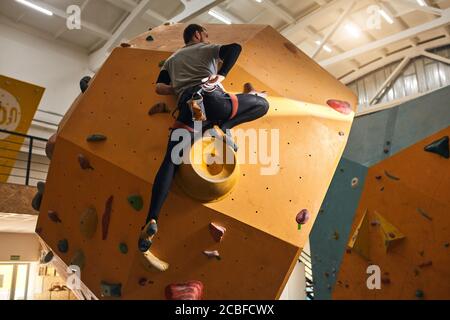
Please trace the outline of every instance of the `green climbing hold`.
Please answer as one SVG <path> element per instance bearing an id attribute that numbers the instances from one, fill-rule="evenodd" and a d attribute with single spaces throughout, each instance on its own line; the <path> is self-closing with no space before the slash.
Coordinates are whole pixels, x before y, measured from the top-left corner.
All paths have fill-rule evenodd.
<path id="1" fill-rule="evenodd" d="M 128 252 L 128 247 L 126 243 L 120 243 L 119 245 L 119 249 L 122 254 L 127 254 Z"/>
<path id="2" fill-rule="evenodd" d="M 416 290 L 415 296 L 418 298 L 422 298 L 424 297 L 424 293 L 423 291 L 419 289 L 420 290 Z"/>
<path id="3" fill-rule="evenodd" d="M 67 239 L 62 239 L 64 240 L 60 240 L 57 245 L 58 249 L 61 253 L 67 253 L 69 249 L 69 244 Z"/>
<path id="4" fill-rule="evenodd" d="M 85 256 L 82 250 L 77 250 L 71 260 L 70 264 L 78 266 L 81 270 L 84 269 L 85 263 Z"/>
<path id="5" fill-rule="evenodd" d="M 101 284 L 101 295 L 104 297 L 114 297 L 119 298 L 121 297 L 121 293 L 122 285 L 120 284 L 113 284 L 102 281 Z"/>
<path id="6" fill-rule="evenodd" d="M 449 160 L 450 156 L 449 138 L 450 137 L 447 136 L 435 141 L 428 145 L 424 148 L 425 151 L 437 154 Z"/>
<path id="7" fill-rule="evenodd" d="M 302 224 L 298 224 L 298 230 L 301 230 L 302 226 Z"/>
<path id="8" fill-rule="evenodd" d="M 107 140 L 107 137 L 105 135 L 99 134 L 93 134 L 87 137 L 87 142 L 99 142 Z"/>
<path id="9" fill-rule="evenodd" d="M 137 211 L 140 211 L 143 207 L 143 200 L 141 196 L 139 195 L 132 195 L 128 197 L 128 201 L 131 206 Z"/>

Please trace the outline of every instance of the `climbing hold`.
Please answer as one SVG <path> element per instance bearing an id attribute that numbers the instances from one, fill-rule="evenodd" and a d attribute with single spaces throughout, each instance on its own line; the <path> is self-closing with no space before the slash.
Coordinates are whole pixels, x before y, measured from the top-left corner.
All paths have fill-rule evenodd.
<path id="1" fill-rule="evenodd" d="M 57 245 L 59 251 L 63 253 L 67 253 L 69 248 L 69 244 L 67 239 L 62 239 L 64 240 L 60 240 Z"/>
<path id="2" fill-rule="evenodd" d="M 88 89 L 89 85 L 90 82 L 92 78 L 90 76 L 87 76 L 83 77 L 80 81 L 80 88 L 82 93 L 83 93 Z"/>
<path id="3" fill-rule="evenodd" d="M 445 248 L 449 248 L 450 247 L 450 243 L 445 243 L 444 246 Z"/>
<path id="4" fill-rule="evenodd" d="M 348 102 L 344 101 L 330 99 L 330 100 L 327 101 L 327 103 L 330 107 L 343 114 L 347 115 L 351 113 L 352 111 L 351 105 Z"/>
<path id="5" fill-rule="evenodd" d="M 37 188 L 39 193 L 44 194 L 45 190 L 45 183 L 41 181 L 37 183 Z"/>
<path id="6" fill-rule="evenodd" d="M 148 113 L 150 116 L 159 113 L 170 113 L 170 110 L 166 103 L 162 102 L 159 102 L 152 106 Z"/>
<path id="7" fill-rule="evenodd" d="M 139 195 L 132 195 L 128 197 L 128 201 L 131 206 L 137 211 L 140 211 L 143 207 L 143 200 L 141 196 Z"/>
<path id="8" fill-rule="evenodd" d="M 390 152 L 390 149 L 388 148 L 384 148 L 383 151 L 386 155 L 387 154 Z"/>
<path id="9" fill-rule="evenodd" d="M 108 198 L 108 199 L 105 206 L 105 210 L 102 219 L 102 239 L 105 240 L 106 240 L 108 234 L 109 226 L 112 210 L 113 199 L 114 197 L 112 196 Z"/>
<path id="10" fill-rule="evenodd" d="M 43 230 L 43 228 L 41 227 L 37 227 L 35 231 L 37 234 L 41 234 Z"/>
<path id="11" fill-rule="evenodd" d="M 219 253 L 216 249 L 215 251 L 203 251 L 204 254 L 209 258 L 217 258 L 217 260 L 221 260 L 221 258 Z"/>
<path id="12" fill-rule="evenodd" d="M 422 216 L 430 221 L 432 221 L 433 220 L 431 216 L 430 216 L 424 211 L 420 208 L 417 208 L 417 210 Z"/>
<path id="13" fill-rule="evenodd" d="M 101 293 L 102 297 L 111 297 L 120 298 L 121 296 L 122 285 L 120 283 L 118 284 L 113 284 L 102 281 L 101 284 Z"/>
<path id="14" fill-rule="evenodd" d="M 55 132 L 49 139 L 46 145 L 45 152 L 48 158 L 51 160 L 52 158 L 55 146 L 57 134 Z"/>
<path id="15" fill-rule="evenodd" d="M 149 251 L 147 251 L 141 254 L 141 260 L 142 264 L 147 271 L 152 271 L 156 269 L 162 272 L 166 271 L 169 267 L 169 264 L 161 260 L 155 256 Z"/>
<path id="16" fill-rule="evenodd" d="M 54 257 L 54 253 L 51 251 L 50 251 L 41 259 L 42 263 L 48 263 L 52 261 Z"/>
<path id="17" fill-rule="evenodd" d="M 381 282 L 384 284 L 389 284 L 391 283 L 390 278 L 386 276 L 382 276 L 381 278 Z"/>
<path id="18" fill-rule="evenodd" d="M 328 278 L 329 277 L 329 273 L 327 271 L 326 273 L 325 271 L 324 276 Z"/>
<path id="19" fill-rule="evenodd" d="M 387 177 L 393 180 L 396 180 L 397 181 L 401 179 L 391 174 L 385 170 L 384 172 Z"/>
<path id="20" fill-rule="evenodd" d="M 142 277 L 144 278 L 140 278 L 138 282 L 140 286 L 144 286 L 146 285 L 148 281 L 147 278 Z"/>
<path id="21" fill-rule="evenodd" d="M 107 137 L 105 135 L 99 134 L 93 134 L 87 137 L 87 142 L 99 142 L 107 140 Z"/>
<path id="22" fill-rule="evenodd" d="M 424 148 L 425 151 L 437 154 L 447 159 L 449 159 L 450 157 L 449 138 L 450 137 L 447 136 L 435 141 L 428 145 Z"/>
<path id="23" fill-rule="evenodd" d="M 158 63 L 159 68 L 162 68 L 164 65 L 166 61 L 167 60 L 163 60 Z"/>
<path id="24" fill-rule="evenodd" d="M 432 266 L 432 261 L 427 261 L 423 263 L 418 266 L 419 268 L 423 268 L 427 267 Z"/>
<path id="25" fill-rule="evenodd" d="M 146 39 L 146 41 L 150 42 L 154 40 L 154 39 L 150 34 Z"/>
<path id="26" fill-rule="evenodd" d="M 333 239 L 335 240 L 339 240 L 340 235 L 339 234 L 336 230 L 333 235 Z"/>
<path id="27" fill-rule="evenodd" d="M 300 225 L 306 224 L 308 221 L 310 217 L 310 214 L 308 210 L 306 209 L 302 209 L 296 216 L 296 222 Z"/>
<path id="28" fill-rule="evenodd" d="M 346 134 L 342 131 L 340 131 L 339 134 L 339 136 L 343 136 Z"/>
<path id="29" fill-rule="evenodd" d="M 377 212 L 375 210 L 375 215 L 377 219 L 380 223 L 380 228 L 386 252 L 387 252 L 389 247 L 392 243 L 405 238 L 405 237 L 400 231 Z"/>
<path id="30" fill-rule="evenodd" d="M 369 259 L 369 251 L 370 245 L 369 247 L 370 242 L 369 235 L 369 222 L 368 215 L 366 210 L 363 215 L 359 224 L 352 236 L 349 242 L 348 247 L 352 249 L 349 253 L 354 250 L 358 254 L 362 257 L 367 260 Z"/>
<path id="31" fill-rule="evenodd" d="M 80 218 L 80 231 L 83 236 L 87 239 L 91 239 L 94 235 L 97 228 L 98 220 L 98 218 L 96 210 L 94 207 L 88 207 L 82 214 Z"/>
<path id="32" fill-rule="evenodd" d="M 226 231 L 226 228 L 223 227 L 213 223 L 210 223 L 209 228 L 209 230 L 213 238 L 216 242 L 221 242 L 224 235 Z"/>
<path id="33" fill-rule="evenodd" d="M 378 180 L 381 180 L 383 178 L 381 177 L 383 176 L 379 175 L 375 177 L 377 181 Z"/>
<path id="34" fill-rule="evenodd" d="M 204 287 L 203 283 L 199 281 L 190 281 L 185 283 L 175 284 L 168 285 L 165 290 L 166 300 L 202 300 Z"/>
<path id="35" fill-rule="evenodd" d="M 126 243 L 120 243 L 119 246 L 119 251 L 123 254 L 127 254 L 128 252 L 128 247 Z"/>
<path id="36" fill-rule="evenodd" d="M 127 43 L 121 43 L 121 45 L 120 46 L 124 48 L 128 48 L 131 47 L 131 44 Z"/>
<path id="37" fill-rule="evenodd" d="M 50 220 L 56 223 L 62 223 L 62 221 L 59 217 L 58 213 L 54 211 L 48 211 L 48 216 Z"/>
<path id="38" fill-rule="evenodd" d="M 94 168 L 90 165 L 90 161 L 82 154 L 79 154 L 78 157 L 78 161 L 80 165 L 81 169 L 86 170 L 94 170 Z"/>
<path id="39" fill-rule="evenodd" d="M 415 296 L 420 299 L 424 297 L 424 294 L 423 290 L 418 289 L 417 291 L 416 289 Z"/>
<path id="40" fill-rule="evenodd" d="M 37 211 L 40 211 L 41 201 L 42 203 L 42 197 L 43 197 L 42 193 L 38 192 L 37 192 L 32 201 L 32 208 Z"/>
<path id="41" fill-rule="evenodd" d="M 351 182 L 351 186 L 352 188 L 356 188 L 359 184 L 359 179 L 356 177 L 354 177 Z"/>
<path id="42" fill-rule="evenodd" d="M 85 256 L 82 250 L 81 249 L 76 251 L 71 260 L 70 265 L 74 265 L 78 266 L 81 270 L 84 269 L 85 263 Z"/>

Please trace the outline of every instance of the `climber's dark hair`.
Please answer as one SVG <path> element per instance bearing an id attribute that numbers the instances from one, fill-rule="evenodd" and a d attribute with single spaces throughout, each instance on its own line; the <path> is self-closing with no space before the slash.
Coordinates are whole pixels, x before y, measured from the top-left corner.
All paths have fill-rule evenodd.
<path id="1" fill-rule="evenodd" d="M 188 44 L 192 39 L 196 31 L 201 32 L 205 31 L 205 29 L 201 26 L 197 24 L 191 24 L 187 26 L 184 31 L 183 36 L 185 44 Z"/>

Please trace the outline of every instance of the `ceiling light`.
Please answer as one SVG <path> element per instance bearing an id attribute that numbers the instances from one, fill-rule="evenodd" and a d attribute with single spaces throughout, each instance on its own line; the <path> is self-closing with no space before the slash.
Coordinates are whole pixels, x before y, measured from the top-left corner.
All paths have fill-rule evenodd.
<path id="1" fill-rule="evenodd" d="M 52 16 L 53 14 L 54 13 L 49 10 L 45 9 L 35 4 L 30 2 L 31 1 L 23 0 L 14 0 L 17 2 L 35 10 L 40 12 L 49 16 Z"/>
<path id="2" fill-rule="evenodd" d="M 262 0 L 255 0 L 256 2 L 261 3 L 262 3 Z"/>
<path id="3" fill-rule="evenodd" d="M 382 17 L 390 24 L 393 24 L 394 21 L 393 20 L 389 14 L 387 13 L 382 9 L 380 9 L 379 12 Z"/>
<path id="4" fill-rule="evenodd" d="M 360 28 L 355 25 L 350 23 L 349 23 L 345 25 L 345 28 L 349 34 L 356 38 L 358 38 L 361 34 Z"/>
<path id="5" fill-rule="evenodd" d="M 424 0 L 417 0 L 417 3 L 421 6 L 427 6 L 427 5 Z"/>
<path id="6" fill-rule="evenodd" d="M 231 24 L 232 22 L 227 18 L 219 14 L 213 10 L 209 10 L 208 13 L 210 15 L 226 24 Z"/>

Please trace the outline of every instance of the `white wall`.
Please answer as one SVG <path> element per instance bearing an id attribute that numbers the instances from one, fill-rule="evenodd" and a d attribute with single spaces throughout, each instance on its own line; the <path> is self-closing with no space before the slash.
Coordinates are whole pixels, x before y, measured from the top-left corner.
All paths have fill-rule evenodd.
<path id="1" fill-rule="evenodd" d="M 5 262 L 10 260 L 11 256 L 20 256 L 20 261 L 35 261 L 39 260 L 40 256 L 40 244 L 36 235 L 29 233 L 0 233 L 0 261 Z"/>
<path id="2" fill-rule="evenodd" d="M 0 74 L 23 81 L 44 87 L 46 90 L 40 104 L 39 109 L 51 111 L 64 114 L 79 93 L 79 81 L 83 76 L 92 74 L 88 71 L 88 53 L 39 36 L 31 30 L 24 31 L 17 29 L 7 22 L 0 20 L 0 41 L 1 45 L 0 56 Z M 47 138 L 54 132 L 33 125 L 30 134 Z M 46 121 L 58 122 L 59 118 L 38 112 L 36 118 Z"/>

